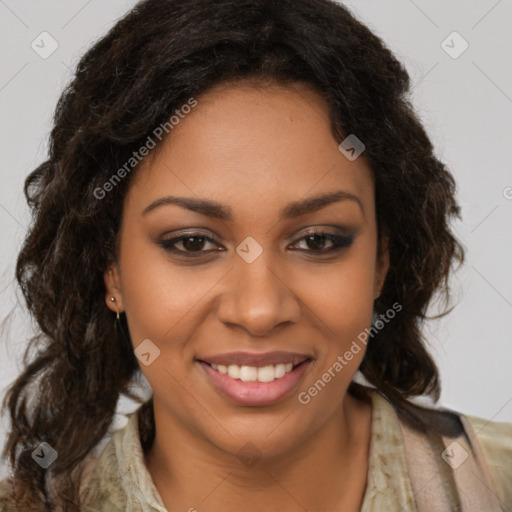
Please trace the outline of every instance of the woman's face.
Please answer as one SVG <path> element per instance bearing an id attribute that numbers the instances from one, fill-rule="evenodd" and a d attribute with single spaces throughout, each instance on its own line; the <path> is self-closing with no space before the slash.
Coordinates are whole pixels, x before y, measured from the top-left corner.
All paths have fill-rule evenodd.
<path id="1" fill-rule="evenodd" d="M 198 99 L 198 105 L 176 125 L 161 147 L 141 164 L 127 194 L 123 210 L 118 261 L 105 276 L 107 305 L 114 311 L 124 311 L 142 371 L 153 389 L 156 422 L 186 432 L 233 455 L 249 442 L 267 457 L 288 451 L 336 418 L 347 388 L 364 355 L 364 346 L 357 337 L 370 325 L 374 298 L 379 292 L 387 267 L 387 253 L 378 254 L 373 181 L 364 155 L 352 161 L 341 153 L 331 131 L 327 104 L 318 93 L 303 85 L 257 89 L 241 83 L 221 85 Z"/>

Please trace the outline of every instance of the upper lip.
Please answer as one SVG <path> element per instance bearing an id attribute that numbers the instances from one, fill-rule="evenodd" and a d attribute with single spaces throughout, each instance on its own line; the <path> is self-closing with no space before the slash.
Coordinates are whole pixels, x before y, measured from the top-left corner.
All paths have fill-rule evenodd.
<path id="1" fill-rule="evenodd" d="M 244 366 L 261 367 L 269 365 L 286 364 L 291 363 L 295 366 L 312 357 L 306 354 L 281 351 L 275 351 L 273 352 L 260 353 L 240 352 L 234 352 L 203 357 L 198 360 L 211 364 L 223 365 L 227 366 L 232 365 Z"/>

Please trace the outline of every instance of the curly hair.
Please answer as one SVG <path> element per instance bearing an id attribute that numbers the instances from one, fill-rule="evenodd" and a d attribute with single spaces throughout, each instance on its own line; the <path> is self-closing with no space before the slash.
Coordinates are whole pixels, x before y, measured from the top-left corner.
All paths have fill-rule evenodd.
<path id="1" fill-rule="evenodd" d="M 80 510 L 79 485 L 81 463 L 109 430 L 121 394 L 142 401 L 129 390 L 140 370 L 128 336 L 122 335 L 104 301 L 103 273 L 115 259 L 123 200 L 136 168 L 100 200 L 95 193 L 150 135 L 192 96 L 197 98 L 216 85 L 233 80 L 268 81 L 283 85 L 300 82 L 313 86 L 328 102 L 333 133 L 340 142 L 354 132 L 366 145 L 365 155 L 374 176 L 376 209 L 380 236 L 387 235 L 391 263 L 381 295 L 374 304 L 376 314 L 383 313 L 397 302 L 403 307 L 392 323 L 372 337 L 359 371 L 403 413 L 416 418 L 409 397 L 424 395 L 439 399 L 440 381 L 437 368 L 427 350 L 421 330 L 430 301 L 439 293 L 449 300 L 448 279 L 454 263 L 463 261 L 464 252 L 448 227 L 452 217 L 459 216 L 454 180 L 445 165 L 435 157 L 432 145 L 408 99 L 411 78 L 384 43 L 343 6 L 331 0 L 143 0 L 129 12 L 79 60 L 74 77 L 60 97 L 55 112 L 48 159 L 27 176 L 24 192 L 32 213 L 32 224 L 17 260 L 16 277 L 39 330 L 26 347 L 23 373 L 10 386 L 3 402 L 12 424 L 3 452 L 12 465 L 13 505 L 21 510 Z M 31 452 L 44 440 L 58 452 L 58 459 L 46 470 L 33 463 Z M 152 402 L 143 405 L 143 442 L 151 444 Z M 363 386 L 352 381 L 348 391 L 355 395 L 363 393 Z M 125 314 L 120 325 L 128 332 Z"/>

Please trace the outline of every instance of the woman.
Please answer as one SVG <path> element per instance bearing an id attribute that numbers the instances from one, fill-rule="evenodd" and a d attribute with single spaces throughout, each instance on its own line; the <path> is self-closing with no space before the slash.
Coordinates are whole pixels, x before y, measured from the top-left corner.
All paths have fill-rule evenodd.
<path id="1" fill-rule="evenodd" d="M 57 107 L 49 158 L 27 178 L 25 192 L 33 213 L 33 225 L 17 260 L 17 278 L 41 332 L 31 343 L 38 351 L 9 390 L 4 402 L 13 422 L 4 452 L 14 468 L 11 480 L 4 482 L 0 510 L 131 511 L 258 511 L 509 510 L 512 506 L 512 427 L 415 403 L 413 397 L 440 397 L 439 371 L 425 348 L 421 328 L 428 305 L 436 292 L 448 294 L 447 281 L 452 264 L 463 261 L 463 250 L 448 228 L 451 217 L 458 215 L 454 181 L 445 166 L 434 157 L 432 145 L 406 99 L 409 76 L 382 42 L 340 5 L 327 0 L 147 0 L 138 4 L 86 53 Z M 136 398 L 130 386 L 142 372 L 153 394 L 99 450 L 109 430 L 120 394 Z"/>

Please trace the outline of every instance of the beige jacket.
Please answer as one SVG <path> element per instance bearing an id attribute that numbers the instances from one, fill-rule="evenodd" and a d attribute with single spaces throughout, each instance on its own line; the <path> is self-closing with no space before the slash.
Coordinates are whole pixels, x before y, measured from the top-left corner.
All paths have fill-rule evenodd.
<path id="1" fill-rule="evenodd" d="M 102 449 L 101 454 L 88 460 L 88 469 L 82 487 L 85 498 L 84 512 L 168 512 L 157 490 L 145 465 L 137 427 L 137 411 L 129 415 L 127 424 L 113 433 Z M 407 464 L 402 431 L 394 409 L 378 392 L 372 392 L 373 415 L 367 486 L 361 512 L 418 512 Z M 512 424 L 493 422 L 465 415 L 477 436 L 491 476 L 493 491 L 503 512 L 512 512 Z M 0 485 L 0 512 L 6 511 L 2 506 L 1 494 L 9 491 Z"/>

